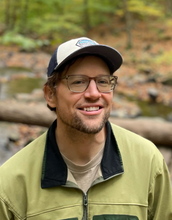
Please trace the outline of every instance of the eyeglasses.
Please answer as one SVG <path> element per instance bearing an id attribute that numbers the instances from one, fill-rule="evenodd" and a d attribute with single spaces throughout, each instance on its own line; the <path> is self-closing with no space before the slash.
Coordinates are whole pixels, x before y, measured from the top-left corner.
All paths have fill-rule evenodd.
<path id="1" fill-rule="evenodd" d="M 67 80 L 67 84 L 70 91 L 75 92 L 85 92 L 89 85 L 91 80 L 93 79 L 95 81 L 98 91 L 104 93 L 108 93 L 114 90 L 117 83 L 117 81 L 118 77 L 116 76 L 103 75 L 95 77 L 89 77 L 85 75 L 67 75 L 61 79 L 65 79 Z"/>

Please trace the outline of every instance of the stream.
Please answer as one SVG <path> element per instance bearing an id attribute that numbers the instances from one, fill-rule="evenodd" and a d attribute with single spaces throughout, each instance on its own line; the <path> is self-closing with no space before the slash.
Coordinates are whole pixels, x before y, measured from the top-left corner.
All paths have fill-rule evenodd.
<path id="1" fill-rule="evenodd" d="M 5 99 L 11 98 L 15 97 L 16 94 L 23 93 L 30 93 L 35 89 L 42 89 L 45 79 L 41 78 L 35 78 L 35 75 L 30 70 L 21 68 L 3 68 L 5 69 L 0 69 L 0 100 Z"/>

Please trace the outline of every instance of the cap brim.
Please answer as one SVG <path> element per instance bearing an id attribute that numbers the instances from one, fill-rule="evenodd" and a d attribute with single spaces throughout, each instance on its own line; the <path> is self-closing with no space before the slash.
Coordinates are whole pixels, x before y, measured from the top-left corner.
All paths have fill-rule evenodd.
<path id="1" fill-rule="evenodd" d="M 56 71 L 63 65 L 70 60 L 74 58 L 80 56 L 78 55 L 83 55 L 85 54 L 98 56 L 102 58 L 107 64 L 109 67 L 111 73 L 114 73 L 122 64 L 123 60 L 121 55 L 118 51 L 111 47 L 104 45 L 100 45 L 100 44 L 98 45 L 93 45 L 85 47 L 82 48 L 74 52 L 64 59 L 61 63 L 56 66 L 54 70 L 56 70 Z"/>

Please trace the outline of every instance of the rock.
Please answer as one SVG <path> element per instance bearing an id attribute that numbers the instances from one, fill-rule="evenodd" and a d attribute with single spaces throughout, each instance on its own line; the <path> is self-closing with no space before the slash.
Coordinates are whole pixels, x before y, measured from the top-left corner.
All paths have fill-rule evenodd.
<path id="1" fill-rule="evenodd" d="M 151 77 L 147 77 L 149 78 L 145 81 L 148 83 L 156 83 L 157 81 L 156 77 L 152 76 Z"/>
<path id="2" fill-rule="evenodd" d="M 42 89 L 35 89 L 30 93 L 19 93 L 15 95 L 15 97 L 17 100 L 26 102 L 29 101 L 40 101 L 44 100 L 44 96 L 43 91 Z"/>
<path id="3" fill-rule="evenodd" d="M 33 101 L 33 96 L 32 98 L 31 94 L 27 93 L 19 93 L 15 95 L 15 98 L 20 101 L 25 101 L 23 102 L 28 101 Z"/>
<path id="4" fill-rule="evenodd" d="M 147 77 L 145 75 L 141 74 L 137 74 L 133 77 L 132 82 L 134 83 L 134 87 L 136 83 L 143 84 L 147 81 Z"/>
<path id="5" fill-rule="evenodd" d="M 0 148 L 0 166 L 13 155 L 9 150 L 8 152 L 5 150 Z"/>
<path id="6" fill-rule="evenodd" d="M 147 75 L 151 74 L 153 71 L 151 67 L 146 64 L 142 64 L 144 63 L 141 64 L 138 66 L 139 72 Z"/>
<path id="7" fill-rule="evenodd" d="M 31 94 L 35 97 L 36 100 L 41 99 L 39 100 L 44 100 L 44 96 L 43 89 L 34 89 Z"/>
<path id="8" fill-rule="evenodd" d="M 152 44 L 148 43 L 150 44 L 145 45 L 143 49 L 146 51 L 150 50 L 152 48 Z"/>
<path id="9" fill-rule="evenodd" d="M 167 121 L 172 122 L 172 113 L 171 113 L 167 115 Z"/>
<path id="10" fill-rule="evenodd" d="M 148 88 L 147 92 L 148 92 L 149 97 L 151 100 L 152 101 L 156 101 L 157 98 L 159 94 L 157 89 L 153 88 Z"/>
<path id="11" fill-rule="evenodd" d="M 14 132 L 10 134 L 8 138 L 10 142 L 17 142 L 20 138 L 19 133 L 15 132 Z"/>
<path id="12" fill-rule="evenodd" d="M 120 98 L 122 97 L 115 96 L 113 100 L 112 110 L 111 112 L 111 116 L 115 117 L 124 118 L 134 118 L 139 116 L 142 115 L 142 112 L 140 108 L 136 103 L 127 101 L 127 100 Z"/>
<path id="13" fill-rule="evenodd" d="M 172 77 L 170 78 L 168 78 L 160 82 L 163 82 L 161 83 L 168 86 L 172 86 Z"/>
<path id="14" fill-rule="evenodd" d="M 36 126 L 30 126 L 22 124 L 9 123 L 5 122 L 0 122 L 0 166 L 7 160 L 16 153 L 24 147 L 29 143 L 35 139 L 40 135 L 47 130 L 47 128 Z"/>
<path id="15" fill-rule="evenodd" d="M 9 141 L 9 137 L 13 132 L 14 134 L 14 130 L 11 129 L 11 125 L 8 123 L 0 122 L 0 165 L 1 165 L 14 154 L 14 152 L 10 150 L 12 149 L 8 147 Z"/>

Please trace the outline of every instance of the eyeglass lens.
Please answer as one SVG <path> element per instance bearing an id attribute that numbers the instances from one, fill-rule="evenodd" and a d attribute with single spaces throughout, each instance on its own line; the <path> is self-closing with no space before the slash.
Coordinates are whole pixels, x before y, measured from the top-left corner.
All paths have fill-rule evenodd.
<path id="1" fill-rule="evenodd" d="M 100 92 L 108 92 L 112 91 L 115 87 L 117 79 L 113 76 L 100 76 L 92 78 L 87 76 L 81 75 L 68 75 L 67 77 L 68 85 L 69 89 L 74 92 L 81 92 L 85 91 L 88 87 L 91 79 L 94 79 L 96 83 L 97 87 Z"/>

